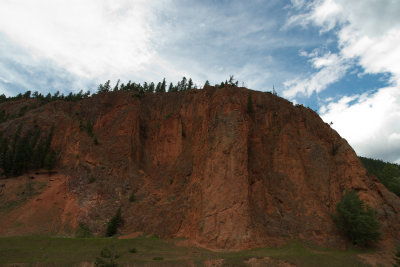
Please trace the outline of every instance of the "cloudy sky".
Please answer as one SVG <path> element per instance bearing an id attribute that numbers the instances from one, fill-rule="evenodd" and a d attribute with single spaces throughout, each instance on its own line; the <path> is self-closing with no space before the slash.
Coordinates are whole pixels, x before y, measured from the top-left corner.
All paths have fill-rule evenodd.
<path id="1" fill-rule="evenodd" d="M 218 83 L 233 75 L 245 86 L 259 91 L 271 91 L 274 86 L 280 96 L 316 110 L 326 122 L 333 122 L 332 126 L 350 143 L 359 155 L 400 163 L 400 1 L 396 0 L 235 0 L 205 0 L 201 1 L 179 0 L 0 0 L 0 92 L 10 96 L 28 90 L 37 90 L 43 93 L 59 91 L 66 93 L 70 91 L 88 90 L 95 91 L 98 84 L 110 79 L 114 84 L 119 78 L 123 82 L 160 81 L 164 78 L 175 83 L 183 76 L 190 77 L 200 86 L 208 79 L 212 84 Z"/>

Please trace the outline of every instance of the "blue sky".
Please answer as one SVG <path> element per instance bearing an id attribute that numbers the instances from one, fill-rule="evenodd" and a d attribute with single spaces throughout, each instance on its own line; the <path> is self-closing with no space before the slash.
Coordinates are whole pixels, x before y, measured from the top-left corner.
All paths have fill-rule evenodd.
<path id="1" fill-rule="evenodd" d="M 333 122 L 332 126 L 351 144 L 358 154 L 400 163 L 400 45 L 400 2 L 395 0 L 326 0 L 212 1 L 166 0 L 162 1 L 128 0 L 1 0 L 0 5 L 0 93 L 12 95 L 29 90 L 37 90 L 43 93 L 60 91 L 64 93 L 71 91 L 88 90 L 95 91 L 98 84 L 110 79 L 114 84 L 119 78 L 123 82 L 130 80 L 138 82 L 167 80 L 176 83 L 183 76 L 190 77 L 200 86 L 208 79 L 212 84 L 221 82 L 233 75 L 248 88 L 263 91 L 271 91 L 273 85 L 280 96 L 316 110 L 326 122 Z"/>

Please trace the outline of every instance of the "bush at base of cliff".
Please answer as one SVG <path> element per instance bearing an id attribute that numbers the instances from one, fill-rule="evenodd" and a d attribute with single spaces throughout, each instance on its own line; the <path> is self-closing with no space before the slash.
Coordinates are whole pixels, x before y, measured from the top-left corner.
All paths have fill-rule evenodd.
<path id="1" fill-rule="evenodd" d="M 112 236 L 116 234 L 117 232 L 118 227 L 121 226 L 122 222 L 121 212 L 121 208 L 119 208 L 116 213 L 111 219 L 108 223 L 106 232 L 106 236 Z"/>
<path id="2" fill-rule="evenodd" d="M 375 216 L 375 211 L 361 200 L 355 191 L 346 191 L 339 202 L 337 203 L 336 212 L 333 216 L 334 221 L 341 230 L 345 232 L 348 237 L 355 245 L 366 246 L 380 239 L 381 234 L 379 230 L 380 226 Z"/>
<path id="3" fill-rule="evenodd" d="M 104 247 L 102 251 L 100 253 L 100 257 L 97 257 L 95 262 L 95 266 L 104 267 L 116 267 L 121 266 L 115 261 L 120 257 L 117 253 L 114 247 L 113 246 L 111 247 Z"/>
<path id="4" fill-rule="evenodd" d="M 88 227 L 83 224 L 84 223 L 79 223 L 79 226 L 75 234 L 76 237 L 79 238 L 88 238 L 92 237 L 92 235 Z"/>
<path id="5" fill-rule="evenodd" d="M 395 253 L 395 257 L 393 259 L 395 262 L 396 263 L 392 266 L 396 267 L 400 267 L 400 247 L 397 247 Z"/>

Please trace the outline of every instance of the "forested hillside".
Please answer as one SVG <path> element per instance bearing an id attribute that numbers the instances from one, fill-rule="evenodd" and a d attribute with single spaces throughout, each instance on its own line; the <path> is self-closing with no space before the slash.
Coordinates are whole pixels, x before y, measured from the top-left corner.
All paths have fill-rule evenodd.
<path id="1" fill-rule="evenodd" d="M 363 164 L 366 169 L 367 169 L 368 173 L 372 174 L 378 177 L 381 182 L 392 192 L 399 196 L 400 196 L 400 165 L 379 160 L 363 157 L 359 157 Z"/>

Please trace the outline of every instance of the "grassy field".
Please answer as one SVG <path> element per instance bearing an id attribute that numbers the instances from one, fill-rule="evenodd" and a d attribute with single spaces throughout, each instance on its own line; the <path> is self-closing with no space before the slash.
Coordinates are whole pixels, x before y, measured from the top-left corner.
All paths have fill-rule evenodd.
<path id="1" fill-rule="evenodd" d="M 299 243 L 291 243 L 279 248 L 262 248 L 237 252 L 215 252 L 199 248 L 178 246 L 176 244 L 180 240 L 165 240 L 152 237 L 140 237 L 133 239 L 99 238 L 72 238 L 50 237 L 31 236 L 27 237 L 6 237 L 0 238 L 0 266 L 91 266 L 98 257 L 106 260 L 110 259 L 100 257 L 101 251 L 106 248 L 120 256 L 115 261 L 121 266 L 203 266 L 206 260 L 223 261 L 223 266 L 249 266 L 244 263 L 251 258 L 261 260 L 265 257 L 270 257 L 268 266 L 281 266 L 282 261 L 299 266 L 364 266 L 357 257 L 360 251 L 354 250 L 344 251 L 312 247 Z M 257 266 L 265 266 L 265 264 Z"/>

